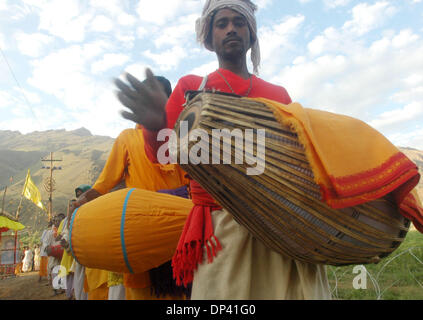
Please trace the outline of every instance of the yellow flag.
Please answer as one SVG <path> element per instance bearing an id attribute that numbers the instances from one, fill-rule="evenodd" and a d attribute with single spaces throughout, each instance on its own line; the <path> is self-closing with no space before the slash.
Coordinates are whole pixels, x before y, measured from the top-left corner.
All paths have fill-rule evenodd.
<path id="1" fill-rule="evenodd" d="M 28 168 L 28 171 L 23 191 L 22 193 L 24 197 L 30 200 L 40 208 L 46 211 L 41 201 L 41 196 L 40 192 L 32 180 L 30 176 L 30 171 Z"/>

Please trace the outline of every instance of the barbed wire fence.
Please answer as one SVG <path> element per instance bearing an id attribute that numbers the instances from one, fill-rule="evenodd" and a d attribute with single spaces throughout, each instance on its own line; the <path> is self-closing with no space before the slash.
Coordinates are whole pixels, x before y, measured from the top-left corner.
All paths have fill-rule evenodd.
<path id="1" fill-rule="evenodd" d="M 423 271 L 423 262 L 415 253 L 416 250 L 423 250 L 423 246 L 413 246 L 397 254 L 383 262 L 382 266 L 375 274 L 371 272 L 365 267 L 366 274 L 371 281 L 376 298 L 376 300 L 383 300 L 385 293 L 401 281 L 401 279 L 397 279 L 383 288 L 381 283 L 381 279 L 384 273 L 393 262 L 405 256 L 410 256 L 421 266 Z M 328 275 L 332 275 L 331 293 L 333 299 L 343 299 L 339 292 L 341 282 L 351 271 L 351 267 L 340 267 L 328 266 Z M 405 264 L 409 275 L 423 292 L 423 279 L 417 279 L 407 262 Z"/>

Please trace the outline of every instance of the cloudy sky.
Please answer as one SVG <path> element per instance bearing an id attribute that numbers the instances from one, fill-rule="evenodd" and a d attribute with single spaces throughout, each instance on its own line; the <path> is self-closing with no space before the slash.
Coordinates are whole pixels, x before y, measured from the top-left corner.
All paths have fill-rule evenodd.
<path id="1" fill-rule="evenodd" d="M 215 70 L 217 66 L 215 55 L 195 42 L 194 24 L 205 0 L 0 0 L 0 130 L 18 130 L 22 133 L 55 129 L 71 130 L 85 127 L 95 134 L 116 137 L 120 131 L 134 125 L 120 117 L 119 111 L 123 109 L 116 98 L 112 79 L 127 71 L 144 80 L 144 67 L 149 66 L 158 75 L 165 75 L 175 85 L 180 77 L 189 73 L 204 75 Z M 263 79 L 285 86 L 293 100 L 304 106 L 349 115 L 363 120 L 381 132 L 397 145 L 423 149 L 423 0 L 379 0 L 373 1 L 337 0 L 256 0 L 262 60 L 260 75 Z"/>

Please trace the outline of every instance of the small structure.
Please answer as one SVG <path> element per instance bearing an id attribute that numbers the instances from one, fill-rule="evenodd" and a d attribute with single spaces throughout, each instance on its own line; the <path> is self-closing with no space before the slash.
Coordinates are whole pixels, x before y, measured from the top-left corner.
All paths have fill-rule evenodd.
<path id="1" fill-rule="evenodd" d="M 20 223 L 10 214 L 4 211 L 0 213 L 0 279 L 9 276 L 14 275 L 16 266 L 20 263 L 20 251 L 18 239 L 18 231 L 23 229 L 26 227 Z"/>

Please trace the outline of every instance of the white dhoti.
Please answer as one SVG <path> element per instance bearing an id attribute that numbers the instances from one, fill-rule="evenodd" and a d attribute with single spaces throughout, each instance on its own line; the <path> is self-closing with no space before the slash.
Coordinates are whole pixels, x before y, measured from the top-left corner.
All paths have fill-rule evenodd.
<path id="1" fill-rule="evenodd" d="M 75 300 L 86 300 L 88 299 L 88 295 L 84 290 L 85 269 L 85 267 L 81 265 L 75 260 L 74 259 L 74 264 L 73 268 L 74 272 L 74 284 L 73 282 Z"/>
<path id="2" fill-rule="evenodd" d="M 119 284 L 121 285 L 110 286 L 108 292 L 108 300 L 124 300 L 126 299 L 125 288 L 123 284 Z"/>
<path id="3" fill-rule="evenodd" d="M 266 247 L 249 233 L 247 229 L 237 223 L 226 210 L 212 211 L 212 218 L 215 235 L 223 246 L 211 263 L 207 263 L 207 254 L 205 248 L 203 253 L 204 261 L 194 273 L 194 278 L 191 299 L 196 300 L 270 300 L 319 299 L 331 299 L 330 289 L 325 266 L 300 262 L 284 256 Z"/>

